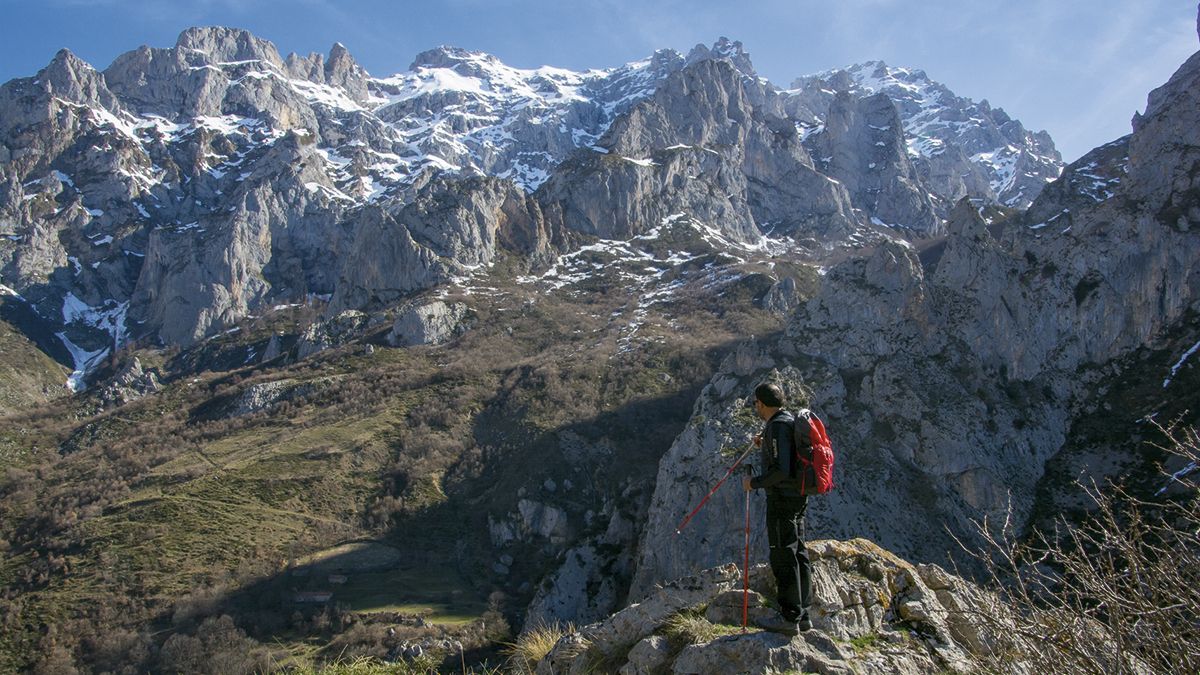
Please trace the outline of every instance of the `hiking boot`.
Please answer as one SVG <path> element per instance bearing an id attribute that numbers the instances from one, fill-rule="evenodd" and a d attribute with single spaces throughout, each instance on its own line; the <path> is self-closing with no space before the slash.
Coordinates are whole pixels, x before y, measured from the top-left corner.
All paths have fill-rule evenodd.
<path id="1" fill-rule="evenodd" d="M 798 632 L 804 632 L 812 629 L 813 626 L 808 614 L 804 613 L 796 622 L 796 628 Z"/>
<path id="2" fill-rule="evenodd" d="M 771 615 L 756 617 L 752 624 L 766 631 L 788 635 L 795 635 L 797 632 L 797 623 L 772 612 Z"/>

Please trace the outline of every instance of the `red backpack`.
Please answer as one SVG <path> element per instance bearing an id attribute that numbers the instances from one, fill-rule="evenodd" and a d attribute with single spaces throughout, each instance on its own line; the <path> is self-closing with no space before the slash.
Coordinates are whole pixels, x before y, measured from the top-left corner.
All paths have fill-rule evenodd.
<path id="1" fill-rule="evenodd" d="M 801 481 L 801 494 L 826 494 L 834 488 L 833 477 L 834 453 L 823 422 L 810 410 L 802 409 L 796 413 L 793 427 L 794 467 L 799 467 L 803 472 Z"/>

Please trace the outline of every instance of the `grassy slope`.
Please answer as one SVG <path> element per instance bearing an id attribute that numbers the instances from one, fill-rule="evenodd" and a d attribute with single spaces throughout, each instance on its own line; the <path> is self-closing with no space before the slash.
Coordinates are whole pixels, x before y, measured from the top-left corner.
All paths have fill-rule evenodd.
<path id="1" fill-rule="evenodd" d="M 46 355 L 5 321 L 0 320 L 0 416 L 45 403 L 53 398 L 62 396 L 68 393 L 65 387 L 68 370 Z M 0 448 L 0 464 L 3 464 L 3 448 Z"/>
<path id="2" fill-rule="evenodd" d="M 352 611 L 422 614 L 451 625 L 479 618 L 501 581 L 490 576 L 486 515 L 510 513 L 518 489 L 536 487 L 562 469 L 555 436 L 564 429 L 613 444 L 617 454 L 610 466 L 595 468 L 593 502 L 630 480 L 651 481 L 658 458 L 687 419 L 696 388 L 706 382 L 724 347 L 745 336 L 770 330 L 775 322 L 749 306 L 754 285 L 717 283 L 718 302 L 699 290 L 640 312 L 617 276 L 592 280 L 587 293 L 541 293 L 513 284 L 464 298 L 477 314 L 474 329 L 449 348 L 378 349 L 369 355 L 356 345 L 323 353 L 305 362 L 276 369 L 244 369 L 231 375 L 206 373 L 176 380 L 162 393 L 112 411 L 95 411 L 94 402 L 79 399 L 17 419 L 0 437 L 26 457 L 0 488 L 0 526 L 11 544 L 0 568 L 0 583 L 19 599 L 5 610 L 0 666 L 26 666 L 35 658 L 45 625 L 70 631 L 71 621 L 169 633 L 201 603 L 236 614 L 269 590 L 312 588 L 320 582 L 295 583 L 283 570 L 305 555 L 357 537 L 387 542 L 402 553 L 402 563 L 392 569 L 354 575 L 334 596 Z M 333 381 L 313 395 L 246 418 L 205 420 L 199 413 L 214 398 L 235 396 L 249 384 L 280 379 Z M 276 626 L 260 637 L 296 652 L 312 651 L 312 637 Z M 514 571 L 548 570 L 553 558 L 519 562 Z M 716 278 L 698 269 L 696 289 Z"/>

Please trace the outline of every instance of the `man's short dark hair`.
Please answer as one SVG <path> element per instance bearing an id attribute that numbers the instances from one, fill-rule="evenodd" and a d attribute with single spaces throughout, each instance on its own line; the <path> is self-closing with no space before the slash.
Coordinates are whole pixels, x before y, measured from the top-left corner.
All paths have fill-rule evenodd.
<path id="1" fill-rule="evenodd" d="M 782 387 L 773 383 L 765 383 L 758 386 L 755 390 L 755 398 L 766 406 L 772 408 L 779 408 L 783 407 L 786 400 Z"/>

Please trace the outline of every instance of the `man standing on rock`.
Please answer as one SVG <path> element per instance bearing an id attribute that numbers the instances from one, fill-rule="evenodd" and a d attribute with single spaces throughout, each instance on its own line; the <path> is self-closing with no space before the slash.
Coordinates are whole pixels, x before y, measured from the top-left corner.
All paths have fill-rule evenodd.
<path id="1" fill-rule="evenodd" d="M 755 388 L 753 404 L 757 415 L 767 423 L 754 441 L 760 447 L 763 471 L 759 476 L 743 478 L 744 490 L 762 489 L 766 491 L 766 517 L 770 565 L 778 590 L 777 602 L 784 620 L 802 632 L 812 627 L 808 612 L 812 597 L 811 584 L 812 567 L 805 547 L 803 519 L 808 499 L 801 490 L 801 480 L 796 478 L 793 468 L 793 415 L 783 409 L 785 398 L 782 388 L 776 384 L 764 383 Z"/>

